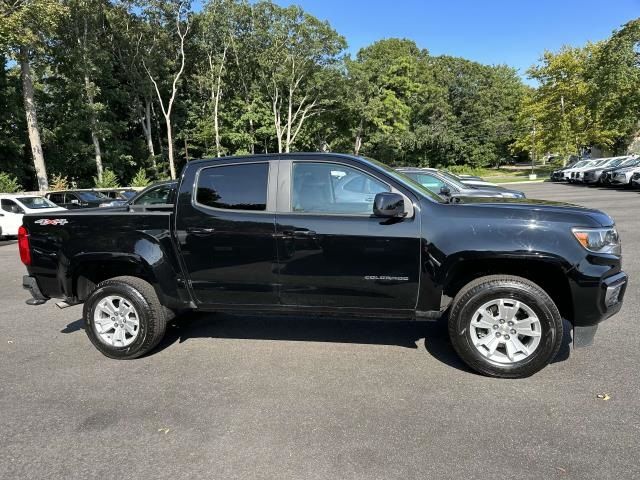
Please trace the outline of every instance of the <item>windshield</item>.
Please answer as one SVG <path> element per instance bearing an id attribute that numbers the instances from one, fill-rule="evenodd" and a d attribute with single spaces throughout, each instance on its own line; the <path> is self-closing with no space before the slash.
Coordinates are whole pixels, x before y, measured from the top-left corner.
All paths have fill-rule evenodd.
<path id="1" fill-rule="evenodd" d="M 632 167 L 640 165 L 640 158 L 634 158 L 636 159 L 631 159 L 627 162 L 625 162 L 624 166 L 627 167 Z"/>
<path id="2" fill-rule="evenodd" d="M 585 160 L 581 161 L 580 161 L 574 164 L 571 168 L 577 168 L 581 167 L 586 164 L 587 164 L 587 161 L 583 161 Z"/>
<path id="3" fill-rule="evenodd" d="M 83 201 L 98 201 L 106 199 L 108 197 L 99 192 L 75 192 L 80 198 Z"/>
<path id="4" fill-rule="evenodd" d="M 25 207 L 29 209 L 39 209 L 54 208 L 58 208 L 58 206 L 44 197 L 39 197 L 35 196 L 33 197 L 17 197 L 16 199 Z"/>
<path id="5" fill-rule="evenodd" d="M 436 194 L 425 187 L 416 181 L 401 172 L 396 171 L 384 164 L 376 160 L 369 157 L 363 157 L 380 168 L 386 173 L 400 182 L 408 185 L 415 191 L 439 203 L 447 203 L 447 200 Z"/>
<path id="6" fill-rule="evenodd" d="M 625 158 L 619 158 L 621 159 L 616 159 L 607 166 L 614 167 L 621 165 L 629 159 Z"/>
<path id="7" fill-rule="evenodd" d="M 460 181 L 457 177 L 452 174 L 448 172 L 442 171 L 438 171 L 438 173 L 446 178 L 459 190 L 462 190 L 469 189 L 469 186 L 466 185 L 460 182 Z"/>

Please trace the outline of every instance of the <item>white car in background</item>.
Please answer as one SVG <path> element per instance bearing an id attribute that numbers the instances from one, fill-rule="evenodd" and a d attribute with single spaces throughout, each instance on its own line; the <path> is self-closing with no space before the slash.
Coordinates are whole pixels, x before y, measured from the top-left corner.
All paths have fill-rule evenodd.
<path id="1" fill-rule="evenodd" d="M 27 194 L 0 194 L 0 237 L 11 236 L 16 236 L 18 233 L 18 229 L 22 224 L 22 218 L 24 214 L 33 213 L 45 213 L 62 211 L 66 211 L 66 209 L 57 205 L 45 198 L 40 196 Z"/>
<path id="2" fill-rule="evenodd" d="M 571 183 L 579 181 L 579 174 L 591 168 L 596 167 L 601 164 L 608 159 L 594 159 L 592 160 L 588 160 L 582 165 L 575 164 L 577 165 L 575 167 L 565 171 L 565 177 L 567 181 Z"/>
<path id="3" fill-rule="evenodd" d="M 640 166 L 630 166 L 616 169 L 611 175 L 611 185 L 633 186 L 632 181 L 634 174 L 640 172 Z"/>
<path id="4" fill-rule="evenodd" d="M 556 171 L 560 174 L 560 179 L 565 181 L 569 181 L 571 177 L 571 173 L 577 169 L 584 167 L 588 168 L 596 161 L 592 160 L 580 160 L 574 164 L 571 168 L 567 168 Z"/>

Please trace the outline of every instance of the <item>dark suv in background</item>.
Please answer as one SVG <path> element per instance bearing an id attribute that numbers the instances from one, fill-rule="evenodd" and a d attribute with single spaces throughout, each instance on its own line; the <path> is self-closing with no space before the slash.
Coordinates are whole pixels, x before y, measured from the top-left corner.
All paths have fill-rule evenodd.
<path id="1" fill-rule="evenodd" d="M 91 190 L 68 190 L 64 191 L 56 191 L 47 193 L 45 197 L 57 205 L 68 209 L 87 208 L 94 208 L 99 207 L 103 204 L 112 201 L 109 197 L 99 192 Z"/>

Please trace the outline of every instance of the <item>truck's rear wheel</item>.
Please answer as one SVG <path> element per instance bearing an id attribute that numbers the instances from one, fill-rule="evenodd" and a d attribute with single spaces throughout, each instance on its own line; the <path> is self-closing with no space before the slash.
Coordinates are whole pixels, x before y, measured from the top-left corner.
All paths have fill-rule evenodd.
<path id="1" fill-rule="evenodd" d="M 563 334 L 562 319 L 554 302 L 544 290 L 529 280 L 517 276 L 495 275 L 480 278 L 463 287 L 453 300 L 449 320 L 449 332 L 454 348 L 460 356 L 471 368 L 485 375 L 507 378 L 519 378 L 532 375 L 552 361 L 560 348 Z"/>
<path id="2" fill-rule="evenodd" d="M 102 281 L 85 301 L 83 313 L 86 333 L 93 344 L 99 351 L 108 357 L 116 359 L 131 359 L 139 357 L 154 348 L 164 336 L 167 321 L 165 310 L 161 304 L 155 291 L 149 283 L 137 277 L 122 276 Z"/>

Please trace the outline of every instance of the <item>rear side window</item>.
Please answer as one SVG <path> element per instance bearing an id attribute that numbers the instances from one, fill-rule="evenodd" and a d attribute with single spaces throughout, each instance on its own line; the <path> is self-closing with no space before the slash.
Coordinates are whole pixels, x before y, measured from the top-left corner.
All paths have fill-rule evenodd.
<path id="1" fill-rule="evenodd" d="M 206 168 L 200 171 L 198 178 L 196 197 L 197 203 L 205 206 L 223 209 L 260 211 L 266 210 L 269 163 L 256 163 L 254 164 L 241 164 Z"/>

